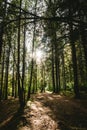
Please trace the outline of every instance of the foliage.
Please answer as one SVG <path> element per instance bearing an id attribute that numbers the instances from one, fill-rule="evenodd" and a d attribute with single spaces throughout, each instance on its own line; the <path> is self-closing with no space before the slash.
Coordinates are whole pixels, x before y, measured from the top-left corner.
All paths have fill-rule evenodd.
<path id="1" fill-rule="evenodd" d="M 86 7 L 87 9 L 87 4 L 86 0 L 83 1 L 77 0 L 75 2 L 72 0 L 48 0 L 50 1 L 44 0 L 43 1 L 37 0 L 30 1 L 28 0 L 6 0 L 2 1 L 0 1 L 0 59 L 0 99 L 7 99 L 10 94 L 14 97 L 19 97 L 20 102 L 26 102 L 28 97 L 30 97 L 31 93 L 35 93 L 44 89 L 58 93 L 61 91 L 65 91 L 67 90 L 74 91 L 75 95 L 78 95 L 80 90 L 84 88 L 86 92 L 87 82 L 87 44 L 86 46 L 87 38 L 87 14 Z M 37 56 L 37 49 L 43 52 L 41 57 Z"/>

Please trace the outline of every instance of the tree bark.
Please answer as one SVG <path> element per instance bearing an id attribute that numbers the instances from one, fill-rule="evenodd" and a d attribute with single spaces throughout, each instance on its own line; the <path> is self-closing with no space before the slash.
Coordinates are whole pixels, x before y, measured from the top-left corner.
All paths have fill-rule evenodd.
<path id="1" fill-rule="evenodd" d="M 54 53 L 53 42 L 52 44 L 52 80 L 53 92 L 55 93 L 56 92 L 55 87 L 55 77 L 54 64 Z"/>
<path id="2" fill-rule="evenodd" d="M 10 55 L 11 45 L 11 39 L 8 39 L 9 43 L 9 47 L 7 51 L 6 66 L 5 77 L 5 100 L 9 99 L 8 98 L 8 78 L 9 66 Z"/>
<path id="3" fill-rule="evenodd" d="M 1 70 L 1 80 L 0 87 L 1 85 L 0 90 L 0 100 L 3 99 L 3 83 L 4 75 L 4 71 L 5 65 L 4 67 L 5 59 L 5 47 L 3 47 L 3 51 L 2 58 L 1 63 L 2 61 Z"/>
<path id="4" fill-rule="evenodd" d="M 34 19 L 34 24 L 33 37 L 32 50 L 32 56 L 31 67 L 30 80 L 28 88 L 28 91 L 27 100 L 31 99 L 30 98 L 31 89 L 32 81 L 33 74 L 34 62 L 33 55 L 35 47 L 34 43 L 35 45 L 35 35 L 36 27 L 36 23 Z M 38 0 L 36 0 L 35 5 L 35 15 L 36 15 L 37 1 Z"/>
<path id="5" fill-rule="evenodd" d="M 18 85 L 18 93 L 19 97 L 20 107 L 24 107 L 23 94 L 23 93 L 20 83 L 20 34 L 21 28 L 20 30 L 21 19 L 20 21 L 21 15 L 21 10 L 22 0 L 20 0 L 20 11 L 19 15 L 18 28 L 18 60 L 17 67 L 17 71 Z"/>
<path id="6" fill-rule="evenodd" d="M 74 92 L 76 97 L 78 98 L 79 96 L 79 92 L 78 79 L 78 75 L 77 62 L 76 52 L 75 43 L 73 39 L 74 39 L 73 36 L 73 27 L 71 22 L 69 26 L 70 30 L 70 39 L 71 45 L 72 59 L 73 66 L 74 80 Z"/>
<path id="7" fill-rule="evenodd" d="M 25 76 L 25 64 L 26 52 L 26 48 L 25 44 L 26 38 L 26 13 L 25 16 L 25 20 L 24 33 L 24 38 L 23 51 L 23 61 L 22 74 L 22 86 L 23 98 L 24 101 L 23 101 L 25 104 L 25 90 L 24 86 Z"/>
<path id="8" fill-rule="evenodd" d="M 65 64 L 64 53 L 62 51 L 62 69 L 63 81 L 63 87 L 65 91 L 66 89 L 66 83 L 65 70 Z"/>
<path id="9" fill-rule="evenodd" d="M 4 10 L 2 18 L 2 21 L 0 25 L 0 62 L 1 60 L 1 56 L 2 50 L 3 40 L 4 28 L 4 24 L 6 13 L 7 4 L 7 0 L 4 0 Z"/>

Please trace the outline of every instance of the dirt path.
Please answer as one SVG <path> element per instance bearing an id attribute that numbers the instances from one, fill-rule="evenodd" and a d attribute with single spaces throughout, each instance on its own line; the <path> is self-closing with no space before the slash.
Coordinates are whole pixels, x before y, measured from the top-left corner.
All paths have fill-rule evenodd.
<path id="1" fill-rule="evenodd" d="M 17 113 L 15 116 L 11 117 L 11 112 L 8 113 L 10 113 L 9 122 L 8 120 L 4 127 L 0 127 L 0 130 L 8 130 L 12 129 L 17 130 L 87 130 L 87 100 L 81 100 L 71 99 L 67 97 L 53 94 L 47 93 L 42 93 L 44 94 L 39 94 L 32 98 L 32 101 L 28 101 L 26 106 L 23 112 L 18 115 Z M 3 124 L 3 122 L 0 123 Z"/>

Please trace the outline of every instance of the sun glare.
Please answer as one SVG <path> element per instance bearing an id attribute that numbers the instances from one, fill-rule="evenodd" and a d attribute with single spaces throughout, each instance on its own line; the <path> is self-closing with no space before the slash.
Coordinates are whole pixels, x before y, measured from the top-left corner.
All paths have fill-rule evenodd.
<path id="1" fill-rule="evenodd" d="M 40 63 L 42 59 L 43 55 L 43 51 L 41 50 L 37 50 L 36 53 L 36 58 L 37 62 L 39 62 Z"/>

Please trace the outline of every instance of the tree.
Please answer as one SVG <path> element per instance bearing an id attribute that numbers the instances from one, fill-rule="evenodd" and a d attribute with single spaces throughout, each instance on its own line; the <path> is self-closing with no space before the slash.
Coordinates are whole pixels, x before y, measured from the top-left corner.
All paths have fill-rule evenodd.
<path id="1" fill-rule="evenodd" d="M 5 85 L 4 83 L 5 87 L 4 85 L 5 93 L 5 100 L 7 100 L 8 96 L 8 80 L 9 66 L 10 55 L 11 47 L 11 38 L 9 33 L 7 36 L 7 38 L 8 44 L 6 54 L 7 55 L 6 60 L 6 66 L 5 70 L 6 68 L 5 73 Z"/>
<path id="2" fill-rule="evenodd" d="M 1 11 L 0 16 L 0 20 L 1 18 L 0 25 L 0 59 L 1 61 L 1 56 L 2 50 L 3 40 L 4 28 L 4 24 L 6 17 L 6 12 L 7 4 L 7 0 L 4 0 L 4 4 L 3 6 L 3 1 L 1 0 L 0 3 L 1 6 L 0 11 L 1 9 L 0 13 Z"/>
<path id="3" fill-rule="evenodd" d="M 34 62 L 34 57 L 33 56 L 35 48 L 35 39 L 36 25 L 36 21 L 34 19 L 34 24 L 33 35 L 32 48 L 32 54 L 31 67 L 30 80 L 28 88 L 28 92 L 27 99 L 30 99 L 31 87 L 33 74 Z M 36 15 L 37 4 L 37 0 L 35 2 L 35 10 L 34 11 Z"/>

